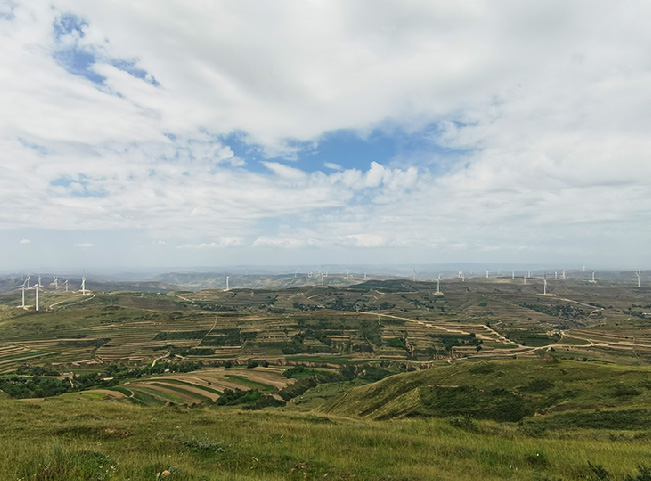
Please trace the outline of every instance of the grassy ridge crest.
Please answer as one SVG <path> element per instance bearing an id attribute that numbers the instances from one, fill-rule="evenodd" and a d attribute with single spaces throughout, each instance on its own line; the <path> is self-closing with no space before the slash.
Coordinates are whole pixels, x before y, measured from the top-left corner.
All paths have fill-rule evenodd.
<path id="1" fill-rule="evenodd" d="M 420 416 L 427 417 L 467 416 L 479 419 L 491 419 L 497 421 L 517 421 L 542 417 L 558 420 L 560 414 L 574 413 L 565 417 L 580 423 L 585 417 L 575 413 L 611 410 L 620 411 L 621 429 L 633 429 L 647 424 L 651 405 L 651 370 L 647 367 L 629 367 L 570 361 L 540 360 L 466 362 L 449 365 L 436 365 L 430 369 L 396 375 L 372 384 L 355 388 L 326 403 L 322 409 L 325 413 L 349 416 L 358 416 L 379 419 Z"/>

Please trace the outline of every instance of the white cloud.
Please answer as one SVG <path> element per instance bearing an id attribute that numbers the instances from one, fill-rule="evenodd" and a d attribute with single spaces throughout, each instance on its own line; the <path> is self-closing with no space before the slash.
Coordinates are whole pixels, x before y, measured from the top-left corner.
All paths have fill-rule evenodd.
<path id="1" fill-rule="evenodd" d="M 4 105 L 0 122 L 0 203 L 13 206 L 0 212 L 3 229 L 143 230 L 153 237 L 182 238 L 180 247 L 204 249 L 234 246 L 386 246 L 473 252 L 500 246 L 507 250 L 552 251 L 562 242 L 573 253 L 632 252 L 617 231 L 627 232 L 641 245 L 651 240 L 651 172 L 649 132 L 651 115 L 651 70 L 647 51 L 651 5 L 596 1 L 587 6 L 579 2 L 415 2 L 366 1 L 185 3 L 143 1 L 75 2 L 22 2 L 0 17 L 0 104 Z M 372 162 L 369 169 L 352 168 L 345 159 L 318 160 L 331 173 L 266 159 L 262 173 L 232 151 L 223 136 L 235 133 L 263 158 L 265 153 L 299 158 L 304 141 L 313 148 L 327 133 L 350 128 L 363 136 L 374 130 L 415 133 L 435 125 L 429 167 L 411 165 L 408 156 L 392 163 Z M 93 72 L 106 78 L 101 88 L 61 67 L 52 54 L 63 46 L 80 48 L 97 55 Z M 52 23 L 64 12 L 72 12 L 87 22 L 83 36 L 73 33 L 55 42 Z M 117 68 L 110 59 L 126 59 L 149 74 L 144 80 Z M 464 149 L 453 166 L 439 160 L 441 148 Z M 280 224 L 292 225 L 291 232 L 282 231 Z"/>
<path id="2" fill-rule="evenodd" d="M 72 246 L 79 248 L 91 248 L 96 246 L 92 243 L 77 243 Z"/>
<path id="3" fill-rule="evenodd" d="M 30 239 L 26 239 L 24 238 L 20 240 L 19 243 L 24 245 L 32 243 Z"/>
<path id="4" fill-rule="evenodd" d="M 224 237 L 219 239 L 215 242 L 196 244 L 186 244 L 177 246 L 177 249 L 221 249 L 227 247 L 234 247 L 244 245 L 241 238 L 228 237 Z"/>
<path id="5" fill-rule="evenodd" d="M 325 167 L 332 170 L 339 171 L 343 170 L 343 167 L 340 165 L 335 163 L 329 162 L 324 162 L 324 167 Z"/>

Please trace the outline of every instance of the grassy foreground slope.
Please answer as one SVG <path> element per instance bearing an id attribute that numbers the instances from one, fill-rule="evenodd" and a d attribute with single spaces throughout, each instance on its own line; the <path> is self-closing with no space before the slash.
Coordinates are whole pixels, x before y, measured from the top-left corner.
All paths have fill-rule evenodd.
<path id="1" fill-rule="evenodd" d="M 592 480 L 588 461 L 605 467 L 620 480 L 651 458 L 651 445 L 632 439 L 611 440 L 586 433 L 571 440 L 525 435 L 516 430 L 491 433 L 487 428 L 474 432 L 443 419 L 431 418 L 394 419 L 380 422 L 371 420 L 300 413 L 287 409 L 246 412 L 233 408 L 216 408 L 141 407 L 125 403 L 105 401 L 101 395 L 66 394 L 38 402 L 0 400 L 0 480 L 72 481 L 85 480 L 270 480 L 451 480 L 459 481 L 492 480 Z"/>
<path id="2" fill-rule="evenodd" d="M 500 361 L 439 365 L 430 369 L 393 376 L 374 384 L 359 387 L 345 393 L 325 406 L 324 411 L 331 414 L 363 416 L 380 419 L 404 416 L 466 416 L 475 418 L 514 422 L 523 420 L 539 427 L 569 428 L 580 427 L 631 430 L 651 429 L 651 368 L 622 366 L 570 361 L 559 361 L 552 359 Z"/>

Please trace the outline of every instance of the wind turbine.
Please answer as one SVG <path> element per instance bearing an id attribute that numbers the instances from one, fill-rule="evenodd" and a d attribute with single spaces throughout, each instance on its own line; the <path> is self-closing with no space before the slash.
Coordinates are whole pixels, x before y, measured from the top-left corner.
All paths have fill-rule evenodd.
<path id="1" fill-rule="evenodd" d="M 515 279 L 515 273 L 516 272 L 512 271 L 512 279 Z"/>
<path id="2" fill-rule="evenodd" d="M 439 295 L 441 294 L 440 289 L 440 282 L 441 274 L 438 274 L 437 281 L 436 279 L 437 285 L 437 289 L 436 294 Z"/>
<path id="3" fill-rule="evenodd" d="M 596 282 L 595 279 L 595 271 L 592 271 L 592 282 Z"/>
<path id="4" fill-rule="evenodd" d="M 81 285 L 82 295 L 86 296 L 86 278 L 84 277 L 82 277 L 82 281 Z"/>
<path id="5" fill-rule="evenodd" d="M 69 291 L 68 284 L 68 279 L 66 279 L 64 283 L 65 287 L 65 292 L 68 292 Z"/>
<path id="6" fill-rule="evenodd" d="M 566 272 L 564 269 L 562 272 L 562 279 L 565 280 L 566 278 Z"/>
<path id="7" fill-rule="evenodd" d="M 58 281 L 57 277 L 55 277 L 53 282 L 54 284 L 55 289 L 59 288 L 58 287 Z"/>
<path id="8" fill-rule="evenodd" d="M 228 291 L 229 289 L 229 276 L 226 276 L 226 289 L 224 290 Z"/>
<path id="9" fill-rule="evenodd" d="M 488 279 L 489 277 L 489 271 L 490 270 L 486 269 L 485 277 Z"/>
<path id="10" fill-rule="evenodd" d="M 416 271 L 414 267 L 413 272 L 413 282 L 417 281 L 416 280 Z"/>
<path id="11" fill-rule="evenodd" d="M 636 271 L 636 275 L 638 280 L 638 288 L 642 287 L 641 286 L 641 271 Z"/>
<path id="12" fill-rule="evenodd" d="M 558 271 L 555 271 L 555 280 L 559 279 L 558 278 Z"/>
<path id="13" fill-rule="evenodd" d="M 25 287 L 29 280 L 29 276 L 23 283 L 21 287 L 21 308 L 24 308 L 25 306 Z"/>
<path id="14" fill-rule="evenodd" d="M 543 278 L 543 295 L 546 295 L 547 293 L 547 279 L 545 278 Z"/>
<path id="15" fill-rule="evenodd" d="M 35 311 L 39 311 L 39 292 L 40 282 L 34 286 L 35 290 Z M 40 281 L 40 276 L 39 279 Z"/>

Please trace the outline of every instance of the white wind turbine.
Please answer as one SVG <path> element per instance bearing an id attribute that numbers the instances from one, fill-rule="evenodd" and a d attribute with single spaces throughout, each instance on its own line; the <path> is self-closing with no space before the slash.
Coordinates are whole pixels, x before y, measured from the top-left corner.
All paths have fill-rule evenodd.
<path id="1" fill-rule="evenodd" d="M 547 293 L 547 279 L 545 278 L 543 278 L 543 295 L 546 295 Z"/>
<path id="2" fill-rule="evenodd" d="M 67 278 L 64 283 L 65 287 L 65 292 L 68 292 L 69 291 L 68 280 Z"/>
<path id="3" fill-rule="evenodd" d="M 81 285 L 82 295 L 86 296 L 86 278 L 84 277 L 82 277 L 82 281 Z"/>
<path id="4" fill-rule="evenodd" d="M 21 308 L 24 308 L 25 306 L 25 294 L 26 284 L 28 287 L 29 281 L 29 276 L 28 276 L 23 283 L 21 287 Z"/>
<path id="5" fill-rule="evenodd" d="M 39 311 L 39 292 L 40 282 L 34 286 L 35 290 L 35 311 Z"/>
<path id="6" fill-rule="evenodd" d="M 436 279 L 437 285 L 437 289 L 436 294 L 439 295 L 441 294 L 440 289 L 440 282 L 441 274 L 438 274 L 437 281 Z"/>
<path id="7" fill-rule="evenodd" d="M 641 286 L 641 271 L 637 270 L 635 274 L 636 274 L 638 281 L 638 288 L 642 287 Z"/>

